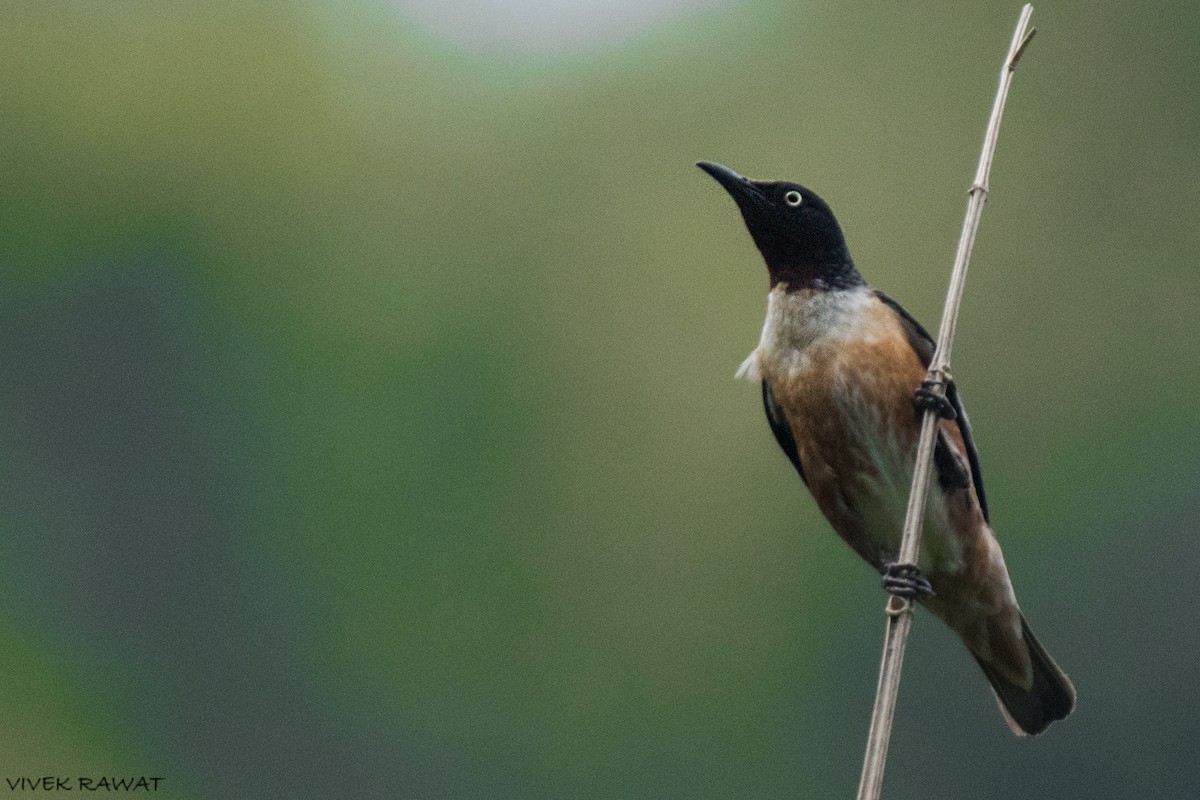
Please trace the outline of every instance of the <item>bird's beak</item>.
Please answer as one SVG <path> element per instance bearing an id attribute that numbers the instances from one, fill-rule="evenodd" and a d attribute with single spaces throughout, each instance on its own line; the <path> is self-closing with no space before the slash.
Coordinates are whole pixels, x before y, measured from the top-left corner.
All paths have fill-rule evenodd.
<path id="1" fill-rule="evenodd" d="M 761 203 L 765 198 L 761 190 L 748 179 L 725 166 L 705 161 L 700 161 L 695 164 L 721 184 L 740 206 Z"/>

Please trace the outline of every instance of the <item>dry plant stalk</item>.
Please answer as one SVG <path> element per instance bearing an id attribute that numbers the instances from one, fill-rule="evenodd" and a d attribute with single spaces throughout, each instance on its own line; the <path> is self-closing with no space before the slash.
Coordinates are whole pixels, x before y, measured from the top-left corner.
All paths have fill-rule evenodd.
<path id="1" fill-rule="evenodd" d="M 1033 6 L 1027 3 L 1022 10 L 1000 73 L 1000 79 L 985 137 L 977 171 L 969 192 L 968 205 L 958 246 L 934 354 L 926 378 L 926 385 L 937 397 L 944 398 L 950 375 L 950 356 L 969 260 L 988 190 L 988 182 L 1004 105 L 1017 63 L 1036 30 L 1029 27 Z M 913 609 L 910 601 L 894 596 L 886 604 L 887 622 L 878 685 L 857 800 L 875 800 L 879 799 L 907 638 L 912 624 Z M 931 465 L 939 416 L 932 407 L 923 412 L 913 479 L 898 560 L 900 564 L 918 564 L 920 535 L 931 476 Z"/>

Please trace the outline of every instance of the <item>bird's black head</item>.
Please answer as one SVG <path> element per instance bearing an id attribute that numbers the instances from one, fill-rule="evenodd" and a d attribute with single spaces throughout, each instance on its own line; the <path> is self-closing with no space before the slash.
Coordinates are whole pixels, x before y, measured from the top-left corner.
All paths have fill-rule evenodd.
<path id="1" fill-rule="evenodd" d="M 819 196 L 801 185 L 784 182 L 764 182 L 752 181 L 721 165 L 701 161 L 696 164 L 723 186 L 737 203 L 747 227 L 766 262 L 771 278 L 771 285 L 786 284 L 789 289 L 839 289 L 863 285 L 863 279 L 853 264 L 840 227 L 831 209 Z"/>

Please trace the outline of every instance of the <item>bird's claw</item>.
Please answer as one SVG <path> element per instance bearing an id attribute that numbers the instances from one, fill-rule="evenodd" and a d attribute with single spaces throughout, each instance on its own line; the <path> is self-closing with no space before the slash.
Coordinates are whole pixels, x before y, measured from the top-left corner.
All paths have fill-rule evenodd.
<path id="1" fill-rule="evenodd" d="M 886 567 L 882 581 L 882 586 L 889 594 L 909 600 L 931 596 L 935 594 L 930 583 L 915 564 L 892 563 Z"/>
<path id="2" fill-rule="evenodd" d="M 947 420 L 953 420 L 957 419 L 957 413 L 945 393 L 945 383 L 926 379 L 916 391 L 913 401 L 919 415 L 928 410 L 932 410 L 940 417 Z"/>

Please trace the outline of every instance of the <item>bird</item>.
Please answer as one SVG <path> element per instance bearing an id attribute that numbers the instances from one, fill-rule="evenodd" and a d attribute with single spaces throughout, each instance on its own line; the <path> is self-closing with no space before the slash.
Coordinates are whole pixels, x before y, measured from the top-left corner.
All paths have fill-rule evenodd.
<path id="1" fill-rule="evenodd" d="M 767 314 L 758 344 L 736 374 L 761 384 L 762 401 L 771 431 L 834 530 L 854 551 L 882 574 L 886 591 L 919 602 L 958 634 L 990 683 L 1004 719 L 1015 735 L 1036 735 L 1073 712 L 1077 695 L 1072 683 L 1035 637 L 1018 605 L 1002 552 L 991 526 L 977 449 L 955 381 L 948 380 L 942 396 L 924 382 L 936 345 L 926 329 L 894 299 L 868 285 L 852 260 L 842 229 L 828 204 L 812 190 L 790 181 L 753 181 L 718 163 L 696 162 L 732 196 L 769 272 Z M 923 411 L 931 407 L 939 413 L 933 463 L 936 481 L 928 495 L 918 565 L 897 564 Z"/>

